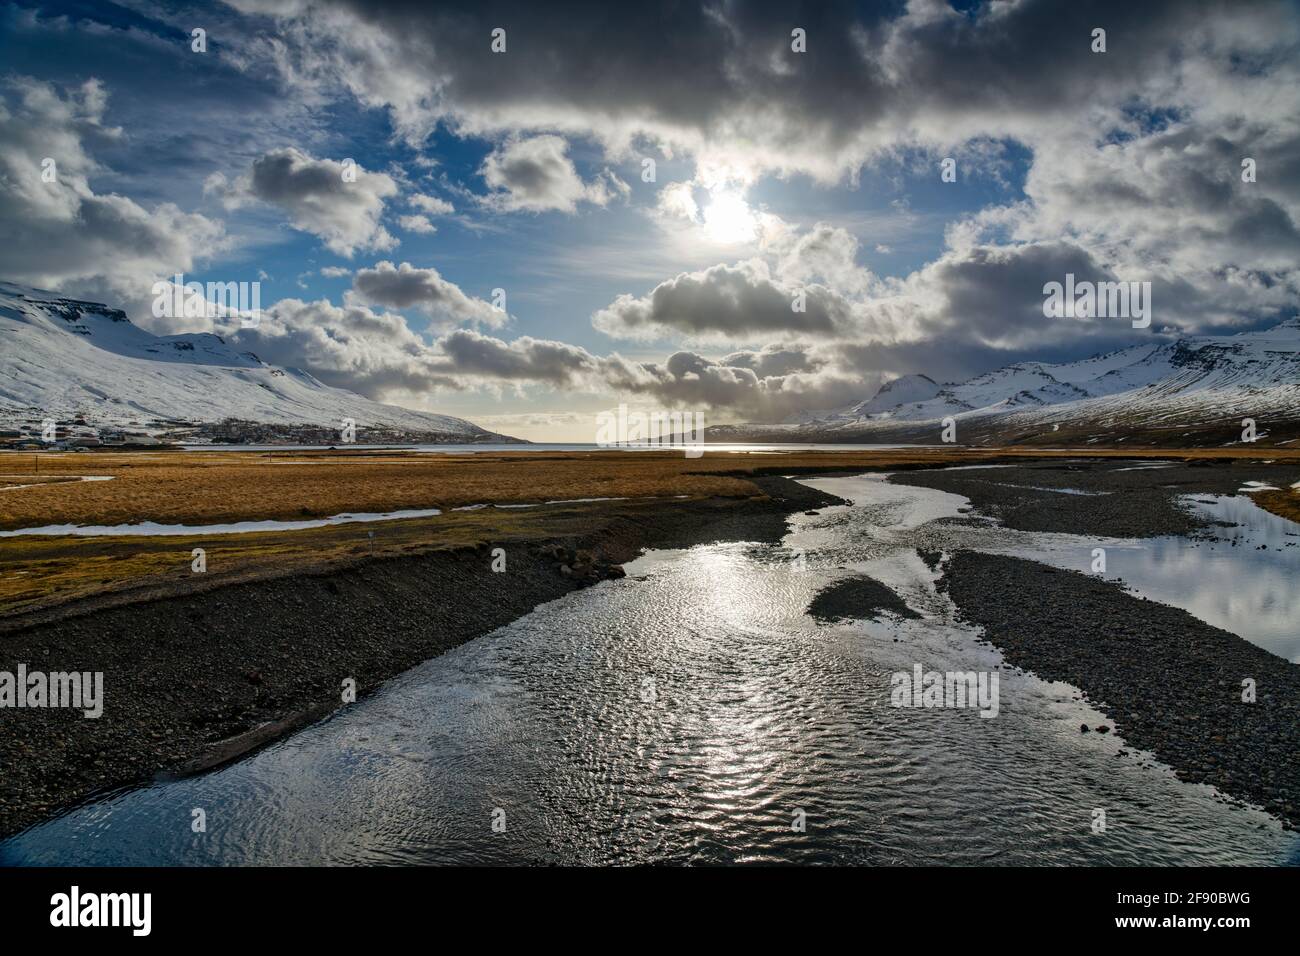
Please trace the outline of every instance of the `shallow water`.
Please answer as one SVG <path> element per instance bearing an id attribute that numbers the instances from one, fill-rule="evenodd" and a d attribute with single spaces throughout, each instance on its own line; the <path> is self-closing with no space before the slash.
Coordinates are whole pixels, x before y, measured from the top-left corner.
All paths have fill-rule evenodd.
<path id="1" fill-rule="evenodd" d="M 1001 657 L 960 622 L 915 549 L 980 534 L 988 545 L 1017 546 L 1023 535 L 943 522 L 968 506 L 959 496 L 864 477 L 810 481 L 856 502 L 795 519 L 782 547 L 730 544 L 654 553 L 626 566 L 630 577 L 579 591 L 408 672 L 357 704 L 241 762 L 204 776 L 130 791 L 73 812 L 0 844 L 0 863 L 552 863 L 741 862 L 1125 864 L 1274 863 L 1300 861 L 1297 839 L 1258 810 L 1229 806 L 1209 787 L 1186 784 L 1112 735 L 1079 734 L 1079 724 L 1104 722 L 1070 687 L 1001 668 L 999 716 L 983 720 L 976 711 L 891 708 L 890 675 L 920 665 L 929 670 L 997 670 Z M 890 583 L 923 618 L 819 626 L 803 613 L 814 593 L 854 568 Z M 207 833 L 191 832 L 192 809 L 206 810 Z M 1091 829 L 1097 808 L 1106 811 L 1106 832 Z M 805 814 L 806 832 L 791 829 L 798 813 Z"/>
<path id="2" fill-rule="evenodd" d="M 165 524 L 146 522 L 101 526 L 63 524 L 0 531 L 0 537 L 32 535 L 53 536 L 186 536 L 231 534 L 274 531 L 296 531 L 342 524 L 380 522 L 437 516 L 443 513 L 439 508 L 374 513 L 346 513 L 319 519 L 281 520 L 253 520 L 207 525 Z M 623 497 L 592 497 L 585 498 L 548 500 L 544 502 L 509 504 L 482 503 L 455 507 L 450 511 L 473 511 L 491 508 L 511 510 L 609 501 L 656 500 L 652 497 L 635 498 Z M 681 495 L 674 498 L 686 498 L 690 496 Z"/>
<path id="3" fill-rule="evenodd" d="M 63 524 L 0 531 L 0 537 L 31 535 L 50 536 L 187 536 L 294 530 L 301 530 L 348 523 L 385 521 L 441 515 L 440 509 L 417 509 L 380 513 L 346 513 L 319 519 L 287 520 L 253 520 L 206 525 L 165 524 L 153 522 L 145 522 L 104 526 Z"/>
<path id="4" fill-rule="evenodd" d="M 1186 507 L 1218 524 L 1196 539 L 1171 536 L 1142 539 L 1110 539 L 1060 535 L 1032 535 L 1020 545 L 995 550 L 1016 554 L 1072 570 L 1091 572 L 1095 547 L 1105 547 L 1106 570 L 1102 577 L 1121 581 L 1135 594 L 1182 608 L 1206 623 L 1230 631 L 1294 663 L 1300 663 L 1300 544 L 1300 526 L 1260 508 L 1247 497 L 1197 495 L 1182 499 Z"/>

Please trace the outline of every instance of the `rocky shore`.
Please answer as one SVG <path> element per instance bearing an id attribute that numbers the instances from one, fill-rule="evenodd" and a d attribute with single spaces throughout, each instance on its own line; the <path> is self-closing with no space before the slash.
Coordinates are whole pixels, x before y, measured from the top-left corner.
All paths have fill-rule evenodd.
<path id="1" fill-rule="evenodd" d="M 257 580 L 119 606 L 70 607 L 0 635 L 0 670 L 103 672 L 104 715 L 87 720 L 78 709 L 0 709 L 0 836 L 10 835 L 84 799 L 164 774 L 195 772 L 235 758 L 341 706 L 344 680 L 354 681 L 359 696 L 430 657 L 496 629 L 579 587 L 620 576 L 619 565 L 647 548 L 671 548 L 724 540 L 781 541 L 789 513 L 838 503 L 838 499 L 776 476 L 755 479 L 765 498 L 589 504 L 588 531 L 562 540 L 511 542 L 364 561 L 346 569 Z M 504 549 L 506 571 L 492 571 L 494 546 Z"/>

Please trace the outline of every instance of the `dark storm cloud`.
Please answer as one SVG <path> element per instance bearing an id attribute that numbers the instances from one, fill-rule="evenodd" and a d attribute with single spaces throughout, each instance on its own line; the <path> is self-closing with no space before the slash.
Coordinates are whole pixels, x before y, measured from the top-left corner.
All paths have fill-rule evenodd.
<path id="1" fill-rule="evenodd" d="M 1101 103 L 1132 94 L 1168 75 L 1188 50 L 1213 40 L 1216 20 L 1231 20 L 1236 28 L 1219 43 L 1266 31 L 1286 17 L 1284 4 L 1167 1 L 1064 4 L 1042 0 L 988 4 L 968 18 L 938 0 L 860 5 L 846 3 L 576 4 L 472 3 L 375 2 L 371 0 L 235 0 L 241 9 L 273 14 L 303 40 L 292 49 L 296 76 L 335 73 L 368 104 L 389 106 L 399 127 L 417 136 L 440 120 L 477 132 L 546 129 L 588 134 L 622 145 L 639 133 L 722 159 L 742 144 L 746 162 L 769 168 L 812 171 L 828 179 L 867 160 L 873 150 L 907 142 L 956 143 L 976 135 L 1033 135 Z M 1100 25 L 1108 30 L 1107 54 L 1091 53 L 1091 30 Z M 507 52 L 490 53 L 491 30 L 507 30 Z M 791 52 L 791 29 L 806 30 L 808 53 Z"/>
<path id="2" fill-rule="evenodd" d="M 525 336 L 510 343 L 469 330 L 456 330 L 443 337 L 437 344 L 446 358 L 445 368 L 449 373 L 515 382 L 533 382 L 557 386 L 578 385 L 595 380 L 600 374 L 602 361 L 579 347 L 553 341 L 540 340 Z"/>

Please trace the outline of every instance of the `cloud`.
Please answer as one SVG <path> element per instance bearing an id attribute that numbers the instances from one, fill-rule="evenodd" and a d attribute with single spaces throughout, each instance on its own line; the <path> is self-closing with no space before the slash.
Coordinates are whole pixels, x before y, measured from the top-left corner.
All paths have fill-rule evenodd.
<path id="1" fill-rule="evenodd" d="M 408 197 L 408 203 L 425 213 L 432 215 L 450 215 L 455 211 L 452 204 L 440 198 L 423 194 L 415 194 Z"/>
<path id="2" fill-rule="evenodd" d="M 700 220 L 700 208 L 694 196 L 694 188 L 692 182 L 673 182 L 660 189 L 656 205 L 656 213 L 670 220 L 684 220 L 698 224 Z"/>
<path id="3" fill-rule="evenodd" d="M 815 348 L 803 345 L 773 346 L 758 353 L 737 353 L 717 361 L 687 350 L 676 352 L 661 363 L 632 361 L 615 353 L 601 357 L 575 345 L 525 336 L 509 342 L 471 330 L 455 330 L 434 343 L 444 358 L 438 368 L 446 375 L 459 378 L 463 387 L 479 387 L 493 383 L 547 386 L 573 392 L 609 393 L 653 401 L 667 407 L 715 410 L 729 418 L 739 414 L 766 420 L 780 419 L 805 409 L 838 407 L 860 400 L 864 393 L 875 388 L 885 377 L 875 371 L 865 375 L 835 369 L 830 358 L 816 355 Z"/>
<path id="4" fill-rule="evenodd" d="M 0 80 L 0 246 L 4 277 L 42 287 L 100 291 L 116 301 L 145 302 L 155 277 L 191 269 L 199 257 L 221 250 L 225 243 L 223 224 L 200 215 L 187 213 L 172 203 L 159 203 L 150 210 L 124 195 L 96 192 L 89 184 L 90 177 L 108 173 L 92 156 L 93 147 L 111 145 L 122 138 L 122 132 L 103 123 L 109 93 L 93 79 L 63 93 L 53 85 L 21 76 Z"/>
<path id="5" fill-rule="evenodd" d="M 803 173 L 825 183 L 853 182 L 901 163 L 934 168 L 942 155 L 958 156 L 962 183 L 980 169 L 1005 184 L 1010 143 L 1029 153 L 1023 198 L 954 223 L 941 256 L 906 280 L 883 282 L 855 263 L 857 238 L 831 228 L 801 234 L 784 250 L 763 232 L 769 285 L 779 291 L 816 284 L 826 289 L 822 313 L 795 320 L 762 306 L 776 302 L 759 277 L 734 265 L 668 280 L 646 297 L 625 297 L 599 313 L 598 326 L 616 336 L 755 335 L 761 331 L 824 335 L 852 330 L 904 340 L 967 323 L 978 338 L 1015 345 L 1040 336 L 1020 297 L 1035 268 L 1055 268 L 1048 248 L 1057 241 L 1078 248 L 1097 272 L 1158 283 L 1165 321 L 1189 330 L 1247 324 L 1294 310 L 1300 296 L 1296 259 L 1300 172 L 1300 19 L 1283 0 L 1107 2 L 1065 6 L 1044 0 L 981 4 L 961 12 L 942 0 L 866 6 L 835 1 L 798 9 L 809 52 L 796 55 L 764 4 L 637 5 L 619 15 L 556 18 L 530 4 L 455 5 L 349 0 L 236 0 L 274 19 L 286 40 L 277 62 L 287 82 L 344 88 L 363 103 L 387 109 L 398 131 L 417 145 L 440 122 L 455 135 L 505 138 L 482 168 L 497 209 L 572 210 L 582 201 L 606 202 L 618 187 L 581 179 L 563 139 L 583 138 L 624 159 L 653 151 L 694 164 L 691 180 L 666 186 L 657 197 L 660 218 L 702 223 L 694 187 Z M 756 295 L 756 315 L 738 316 L 723 293 L 730 286 L 733 296 Z M 507 25 L 508 53 L 484 53 L 492 27 Z M 1014 305 L 995 316 L 998 290 L 1014 280 Z M 1257 183 L 1239 181 L 1244 156 L 1260 164 Z M 1092 29 L 1107 29 L 1108 52 L 1091 53 Z M 716 317 L 701 313 L 710 293 L 718 293 Z"/>
<path id="6" fill-rule="evenodd" d="M 290 297 L 265 308 L 257 328 L 218 327 L 233 342 L 271 364 L 306 370 L 327 384 L 352 390 L 380 401 L 393 401 L 445 387 L 459 387 L 444 371 L 434 350 L 397 314 L 376 311 L 355 302 L 337 306 L 324 299 L 310 302 Z"/>
<path id="7" fill-rule="evenodd" d="M 567 152 L 567 142 L 560 136 L 545 135 L 529 138 L 512 138 L 487 156 L 480 171 L 491 192 L 485 197 L 484 202 L 501 211 L 539 212 L 557 210 L 573 213 L 580 201 L 604 206 L 616 195 L 626 195 L 629 187 L 607 170 L 590 182 L 583 182 Z"/>
<path id="8" fill-rule="evenodd" d="M 399 217 L 398 222 L 401 228 L 409 232 L 428 235 L 436 233 L 437 229 L 427 217 L 422 215 L 405 215 Z"/>
<path id="9" fill-rule="evenodd" d="M 418 144 L 440 121 L 463 134 L 486 135 L 539 131 L 594 138 L 618 153 L 640 139 L 695 156 L 705 166 L 806 173 L 835 181 L 881 151 L 917 143 L 956 144 L 981 136 L 1037 137 L 1141 91 L 1168 89 L 1171 77 L 1210 56 L 1275 48 L 1295 32 L 1285 2 L 1112 2 L 1065 6 L 1045 0 L 984 4 L 967 14 L 940 0 L 914 0 L 905 7 L 831 2 L 802 6 L 789 19 L 807 31 L 807 53 L 792 52 L 788 30 L 774 29 L 770 8 L 761 4 L 650 4 L 623 9 L 613 19 L 600 4 L 580 4 L 561 18 L 522 0 L 483 6 L 376 0 L 236 0 L 236 6 L 274 15 L 288 41 L 278 57 L 285 78 L 315 86 L 332 81 L 369 105 L 387 107 L 398 130 Z M 1109 53 L 1090 54 L 1091 30 L 1100 23 L 1109 30 Z M 488 53 L 490 31 L 507 26 L 507 53 Z"/>
<path id="10" fill-rule="evenodd" d="M 747 260 L 734 265 L 721 264 L 699 272 L 682 274 L 659 284 L 645 296 L 622 295 L 592 316 L 592 325 L 610 336 L 654 340 L 680 333 L 702 340 L 749 341 L 755 336 L 777 333 L 830 334 L 849 320 L 849 303 L 827 288 L 816 284 L 796 286 L 774 278 L 763 260 Z"/>
<path id="11" fill-rule="evenodd" d="M 553 386 L 589 386 L 599 380 L 605 362 L 578 346 L 524 336 L 510 343 L 474 331 L 461 329 L 450 332 L 437 342 L 448 361 L 448 369 L 462 375 L 505 381 L 541 383 Z"/>
<path id="12" fill-rule="evenodd" d="M 394 248 L 399 243 L 380 223 L 386 200 L 398 192 L 398 183 L 384 173 L 366 171 L 359 164 L 328 159 L 315 159 L 293 146 L 268 152 L 253 162 L 249 170 L 231 183 L 219 172 L 208 179 L 207 190 L 220 196 L 227 208 L 236 208 L 255 201 L 271 204 L 286 212 L 292 225 L 321 239 L 332 252 L 350 259 L 358 250 L 383 251 Z"/>
<path id="13" fill-rule="evenodd" d="M 417 268 L 404 261 L 399 267 L 388 261 L 380 261 L 373 268 L 357 270 L 353 280 L 353 289 L 360 301 L 399 309 L 417 308 L 440 324 L 455 325 L 469 322 L 494 327 L 504 325 L 509 319 L 508 314 L 483 300 L 466 294 L 456 284 L 444 279 L 434 268 Z"/>

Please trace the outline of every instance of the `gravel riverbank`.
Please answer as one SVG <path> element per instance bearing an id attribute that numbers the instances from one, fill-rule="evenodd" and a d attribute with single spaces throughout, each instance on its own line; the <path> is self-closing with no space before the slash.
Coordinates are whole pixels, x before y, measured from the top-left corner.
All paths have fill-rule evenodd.
<path id="1" fill-rule="evenodd" d="M 840 579 L 822 590 L 812 599 L 807 612 L 820 621 L 831 622 L 848 619 L 872 619 L 880 617 L 883 612 L 891 612 L 901 617 L 914 619 L 920 617 L 895 592 L 880 582 L 864 575 Z"/>
<path id="2" fill-rule="evenodd" d="M 1022 559 L 961 551 L 947 560 L 940 582 L 966 619 L 980 626 L 1010 664 L 1030 670 L 1045 679 L 1065 681 L 1081 689 L 1131 746 L 1152 752 L 1186 781 L 1213 785 L 1225 793 L 1258 804 L 1293 826 L 1300 825 L 1300 667 L 1176 608 L 1132 596 L 1116 584 Z M 1243 702 L 1243 684 L 1254 681 L 1255 702 Z"/>
<path id="3" fill-rule="evenodd" d="M 1232 495 L 1252 480 L 1285 488 L 1300 478 L 1300 468 L 1294 462 L 1273 464 L 1221 460 L 1186 463 L 1160 463 L 1158 468 L 1135 462 L 1078 459 L 1055 462 L 1024 462 L 1012 466 L 915 470 L 892 473 L 889 481 L 959 494 L 969 499 L 977 513 L 995 518 L 1005 527 L 1028 532 L 1061 532 L 1131 538 L 1194 534 L 1204 527 L 1201 520 L 1177 504 L 1177 497 L 1196 494 Z"/>

